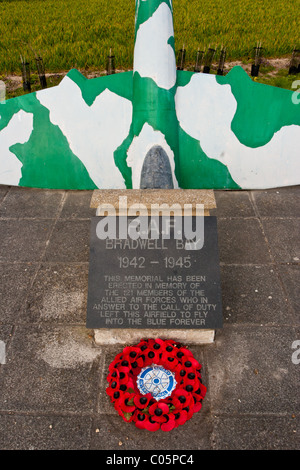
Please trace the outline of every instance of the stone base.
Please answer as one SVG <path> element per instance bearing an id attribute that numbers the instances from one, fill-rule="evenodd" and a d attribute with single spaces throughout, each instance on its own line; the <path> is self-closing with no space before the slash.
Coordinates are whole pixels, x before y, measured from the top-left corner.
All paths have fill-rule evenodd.
<path id="1" fill-rule="evenodd" d="M 134 205 L 144 205 L 149 212 L 152 204 L 166 204 L 171 207 L 174 204 L 179 204 L 183 207 L 188 204 L 190 205 L 190 215 L 196 215 L 196 205 L 201 203 L 204 207 L 204 215 L 209 215 L 209 211 L 216 208 L 216 203 L 213 190 L 195 190 L 173 189 L 171 190 L 149 189 L 143 190 L 95 190 L 92 197 L 90 207 L 97 209 L 97 215 L 99 215 L 100 208 L 104 208 L 108 204 L 114 207 L 117 215 L 125 215 L 129 206 Z M 126 197 L 127 204 L 123 207 L 119 200 L 120 197 Z"/>
<path id="2" fill-rule="evenodd" d="M 113 345 L 117 344 L 128 345 L 132 345 L 137 343 L 143 338 L 147 339 L 152 338 L 170 339 L 189 345 L 198 344 L 196 345 L 206 344 L 210 344 L 214 342 L 215 334 L 215 330 L 210 330 L 188 329 L 184 330 L 172 329 L 96 329 L 94 332 L 94 341 L 97 346 Z"/>
<path id="3" fill-rule="evenodd" d="M 112 205 L 115 209 L 117 215 L 126 215 L 128 207 L 133 204 L 139 204 L 145 206 L 149 212 L 152 204 L 180 204 L 182 208 L 184 204 L 191 204 L 190 215 L 196 215 L 196 205 L 201 203 L 204 207 L 204 215 L 209 216 L 211 210 L 217 207 L 213 190 L 193 190 L 173 189 L 169 190 L 159 189 L 139 189 L 135 190 L 94 190 L 90 207 L 98 210 L 96 215 L 99 215 L 100 208 L 104 209 L 107 204 Z M 126 344 L 130 345 L 138 343 L 142 338 L 152 338 L 171 339 L 188 345 L 193 344 L 197 345 L 210 344 L 214 342 L 215 336 L 215 330 L 195 329 L 115 329 L 94 329 L 94 336 L 95 346 L 101 346 L 119 344 Z M 127 197 L 127 204 L 123 207 L 118 199 L 123 196 Z"/>

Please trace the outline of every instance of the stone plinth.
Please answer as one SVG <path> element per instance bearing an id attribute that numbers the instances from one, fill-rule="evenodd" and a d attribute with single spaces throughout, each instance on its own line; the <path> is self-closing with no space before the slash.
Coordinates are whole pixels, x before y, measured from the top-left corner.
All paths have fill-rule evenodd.
<path id="1" fill-rule="evenodd" d="M 199 345 L 204 344 L 209 344 L 214 342 L 215 334 L 215 330 L 184 329 L 186 330 L 172 329 L 116 329 L 94 329 L 94 336 L 95 344 L 99 346 L 104 345 L 125 344 L 134 344 L 139 342 L 143 338 L 151 338 L 170 339 L 181 342 L 184 344 L 195 344 Z"/>
<path id="2" fill-rule="evenodd" d="M 180 204 L 181 208 L 186 204 L 192 205 L 188 215 L 196 215 L 196 205 L 200 204 L 204 205 L 204 215 L 208 216 L 211 210 L 217 207 L 213 190 L 192 190 L 174 189 L 170 190 L 156 189 L 147 189 L 139 190 L 95 190 L 92 197 L 90 207 L 98 210 L 95 215 L 104 215 L 103 211 L 107 205 L 113 206 L 117 215 L 126 215 L 129 207 L 134 204 L 146 206 L 149 211 L 152 204 L 166 204 L 170 207 L 174 204 Z M 206 344 L 213 343 L 215 336 L 215 331 L 210 329 L 148 329 L 134 328 L 126 329 L 103 328 L 94 330 L 95 345 L 132 344 L 139 342 L 141 338 L 154 338 L 159 337 L 163 339 L 172 339 L 187 344 Z M 122 199 L 120 204 L 120 196 L 128 199 Z"/>

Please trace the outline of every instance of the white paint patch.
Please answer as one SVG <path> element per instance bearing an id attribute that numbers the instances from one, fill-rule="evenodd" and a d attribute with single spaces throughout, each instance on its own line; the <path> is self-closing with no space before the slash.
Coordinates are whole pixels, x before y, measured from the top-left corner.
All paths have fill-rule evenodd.
<path id="1" fill-rule="evenodd" d="M 175 168 L 174 153 L 166 141 L 165 136 L 160 131 L 156 131 L 147 123 L 145 123 L 139 136 L 134 138 L 131 145 L 128 150 L 127 165 L 132 168 L 132 181 L 133 189 L 139 189 L 140 185 L 141 173 L 144 160 L 148 152 L 154 145 L 158 145 L 162 147 L 168 156 L 170 163 L 172 174 L 174 188 L 178 188 L 178 183 L 175 174 Z"/>
<path id="2" fill-rule="evenodd" d="M 141 24 L 137 32 L 134 51 L 134 71 L 139 73 L 143 77 L 148 77 L 153 79 L 160 88 L 171 89 L 176 83 L 176 60 L 174 51 L 172 47 L 167 41 L 174 36 L 173 19 L 172 13 L 169 7 L 166 3 L 162 3 L 155 12 L 151 18 L 145 22 Z"/>
<path id="3" fill-rule="evenodd" d="M 39 357 L 51 367 L 61 369 L 74 369 L 79 365 L 83 365 L 94 361 L 100 355 L 102 351 L 92 347 L 92 340 L 88 337 L 86 329 L 81 328 L 66 328 L 58 330 L 52 331 L 44 334 L 41 339 L 43 345 L 38 353 Z"/>
<path id="4" fill-rule="evenodd" d="M 178 87 L 176 95 L 176 112 L 181 128 L 192 137 L 200 141 L 202 149 L 209 158 L 215 159 L 227 166 L 234 181 L 243 189 L 260 189 L 299 184 L 300 166 L 299 150 L 300 132 L 300 126 L 292 125 L 281 128 L 266 145 L 256 148 L 247 147 L 241 143 L 231 129 L 231 124 L 237 109 L 237 103 L 229 85 L 219 85 L 214 77 L 206 74 L 198 74 L 193 76 L 189 84 L 184 87 Z"/>
<path id="5" fill-rule="evenodd" d="M 11 146 L 18 143 L 22 144 L 26 143 L 29 139 L 33 130 L 33 114 L 21 110 L 13 116 L 8 124 L 0 133 L 0 184 L 11 185 L 18 185 L 22 175 L 21 169 L 23 165 L 17 157 L 9 150 Z"/>
<path id="6" fill-rule="evenodd" d="M 92 105 L 88 106 L 82 97 L 81 90 L 69 77 L 65 77 L 59 86 L 37 92 L 37 97 L 41 104 L 49 109 L 51 122 L 59 127 L 67 139 L 71 150 L 82 162 L 86 168 L 91 178 L 98 188 L 120 189 L 125 188 L 125 183 L 121 173 L 115 164 L 113 153 L 119 147 L 128 135 L 132 119 L 132 102 L 106 89 L 97 97 Z"/>

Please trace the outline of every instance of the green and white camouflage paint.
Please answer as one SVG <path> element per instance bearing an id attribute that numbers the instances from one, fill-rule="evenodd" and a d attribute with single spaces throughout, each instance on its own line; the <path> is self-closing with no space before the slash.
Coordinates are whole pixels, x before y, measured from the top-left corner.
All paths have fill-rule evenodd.
<path id="1" fill-rule="evenodd" d="M 76 70 L 71 70 L 58 86 L 12 99 L 0 104 L 0 184 L 59 189 L 105 189 L 139 188 L 143 162 L 148 151 L 155 145 L 161 145 L 170 160 L 174 188 L 259 189 L 300 184 L 300 104 L 293 97 L 294 92 L 256 83 L 239 67 L 235 67 L 224 77 L 176 70 L 172 0 L 136 0 L 134 71 L 88 80 Z"/>

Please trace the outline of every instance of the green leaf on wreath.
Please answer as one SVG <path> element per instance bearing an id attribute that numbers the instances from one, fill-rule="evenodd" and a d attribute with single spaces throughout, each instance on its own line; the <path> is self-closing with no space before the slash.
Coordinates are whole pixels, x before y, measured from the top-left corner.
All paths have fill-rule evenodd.
<path id="1" fill-rule="evenodd" d="M 128 421 L 129 421 L 132 415 L 132 413 L 130 413 L 124 412 L 124 418 Z"/>
<path id="2" fill-rule="evenodd" d="M 142 413 L 143 413 L 147 415 L 149 415 L 149 407 L 148 407 L 144 409 L 143 408 Z"/>
<path id="3" fill-rule="evenodd" d="M 130 393 L 135 393 L 133 389 L 131 388 L 129 388 L 128 391 Z"/>
<path id="4" fill-rule="evenodd" d="M 127 402 L 127 406 L 134 406 L 134 399 L 133 398 L 128 401 Z"/>

